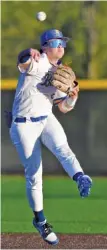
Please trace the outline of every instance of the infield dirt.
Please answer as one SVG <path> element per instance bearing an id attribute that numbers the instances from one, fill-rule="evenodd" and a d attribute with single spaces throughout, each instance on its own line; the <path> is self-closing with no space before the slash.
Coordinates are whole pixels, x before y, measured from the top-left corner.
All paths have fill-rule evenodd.
<path id="1" fill-rule="evenodd" d="M 55 246 L 52 246 L 44 242 L 41 237 L 37 234 L 33 233 L 27 233 L 23 234 L 15 233 L 2 233 L 1 236 L 1 249 L 107 249 L 107 235 L 103 234 L 96 234 L 92 235 L 84 234 L 57 234 L 59 238 L 59 244 Z"/>

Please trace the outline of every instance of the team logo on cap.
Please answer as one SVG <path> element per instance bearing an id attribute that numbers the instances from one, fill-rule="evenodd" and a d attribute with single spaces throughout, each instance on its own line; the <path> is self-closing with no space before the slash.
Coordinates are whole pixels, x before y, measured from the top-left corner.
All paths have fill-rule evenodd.
<path id="1" fill-rule="evenodd" d="M 58 35 L 59 35 L 59 30 L 55 30 L 55 34 Z"/>

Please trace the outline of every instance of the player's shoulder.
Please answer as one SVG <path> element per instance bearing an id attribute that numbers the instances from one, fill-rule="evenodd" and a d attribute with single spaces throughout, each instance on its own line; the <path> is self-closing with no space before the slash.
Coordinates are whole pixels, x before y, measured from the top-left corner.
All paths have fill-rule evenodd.
<path id="1" fill-rule="evenodd" d="M 44 66 L 44 68 L 50 67 L 50 65 L 47 55 L 44 53 L 42 53 L 40 57 L 39 62 L 38 62 L 40 67 L 43 66 Z"/>
<path id="2" fill-rule="evenodd" d="M 46 53 L 42 53 L 40 57 L 40 60 L 44 61 L 48 61 L 48 59 Z"/>

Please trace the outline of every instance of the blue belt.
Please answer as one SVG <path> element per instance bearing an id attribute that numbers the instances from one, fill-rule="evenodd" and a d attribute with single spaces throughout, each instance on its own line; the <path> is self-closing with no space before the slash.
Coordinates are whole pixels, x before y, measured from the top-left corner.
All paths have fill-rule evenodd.
<path id="1" fill-rule="evenodd" d="M 44 119 L 48 117 L 46 116 L 41 116 L 39 117 L 30 117 L 30 119 L 32 122 L 36 122 L 44 120 Z M 14 121 L 17 123 L 25 123 L 27 119 L 28 121 L 28 118 L 24 117 L 17 117 Z"/>

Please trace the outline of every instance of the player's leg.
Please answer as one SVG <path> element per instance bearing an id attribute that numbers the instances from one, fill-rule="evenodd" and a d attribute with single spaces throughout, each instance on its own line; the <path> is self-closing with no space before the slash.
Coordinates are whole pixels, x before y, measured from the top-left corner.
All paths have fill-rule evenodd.
<path id="1" fill-rule="evenodd" d="M 58 159 L 69 176 L 75 180 L 78 184 L 79 192 L 80 190 L 80 195 L 85 197 L 86 196 L 89 194 L 91 185 L 91 178 L 85 175 L 84 174 L 82 167 L 81 167 L 79 162 L 77 159 L 75 154 L 73 153 L 68 144 L 67 138 L 63 129 L 61 125 L 53 114 L 51 115 L 50 115 L 42 133 L 42 134 L 41 138 L 43 143 Z M 86 187 L 85 191 L 84 188 L 84 187 Z M 84 179 L 85 177 L 85 181 Z"/>
<path id="2" fill-rule="evenodd" d="M 35 217 L 33 220 L 33 224 L 39 232 L 45 241 L 46 241 L 50 244 L 57 244 L 58 242 L 57 236 L 55 234 L 52 230 L 50 225 L 47 222 L 43 212 L 43 203 L 42 182 L 42 165 L 41 150 L 41 146 L 39 137 L 43 128 L 43 124 L 27 122 L 22 124 L 17 124 L 13 123 L 10 132 L 11 138 L 16 148 L 19 155 L 21 161 L 24 167 L 26 180 L 26 188 L 28 200 L 31 208 L 34 213 Z"/>
<path id="3" fill-rule="evenodd" d="M 58 159 L 64 168 L 67 173 L 68 173 L 70 177 L 72 177 L 78 172 L 83 172 L 83 171 L 75 155 L 70 148 L 68 144 L 66 135 L 65 134 L 64 130 L 61 125 L 53 114 L 48 117 L 48 120 L 43 130 L 41 137 L 43 143 L 48 149 L 52 151 L 52 152 Z"/>
<path id="4" fill-rule="evenodd" d="M 22 123 L 13 123 L 11 128 L 10 130 L 10 134 L 12 141 L 15 146 L 19 156 L 22 164 L 24 167 L 25 176 L 26 180 L 26 187 L 29 203 L 33 211 L 38 211 L 43 209 L 43 205 L 42 188 L 42 169 L 41 150 L 39 138 L 40 132 L 37 126 L 35 130 L 35 124 L 29 121 L 30 122 Z"/>

